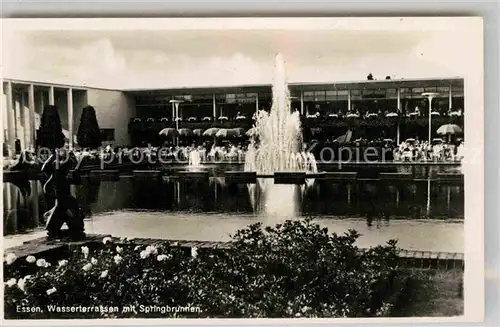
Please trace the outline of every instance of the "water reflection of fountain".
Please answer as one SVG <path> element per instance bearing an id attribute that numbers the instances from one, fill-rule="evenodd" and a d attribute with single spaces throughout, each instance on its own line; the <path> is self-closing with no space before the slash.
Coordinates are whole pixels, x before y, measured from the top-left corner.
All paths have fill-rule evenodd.
<path id="1" fill-rule="evenodd" d="M 291 112 L 291 101 L 285 73 L 285 63 L 281 54 L 277 54 L 275 58 L 272 105 L 270 112 L 258 111 L 255 116 L 254 132 L 249 145 L 245 160 L 245 171 L 254 171 L 261 175 L 270 175 L 276 172 L 317 172 L 316 160 L 312 154 L 304 151 L 300 121 L 299 111 Z M 264 212 L 269 216 L 282 216 L 290 218 L 297 214 L 298 206 L 297 195 L 304 191 L 304 188 L 296 185 L 276 185 L 272 179 L 260 179 L 255 186 L 249 186 L 250 195 L 254 208 L 258 209 L 257 201 L 261 205 Z"/>

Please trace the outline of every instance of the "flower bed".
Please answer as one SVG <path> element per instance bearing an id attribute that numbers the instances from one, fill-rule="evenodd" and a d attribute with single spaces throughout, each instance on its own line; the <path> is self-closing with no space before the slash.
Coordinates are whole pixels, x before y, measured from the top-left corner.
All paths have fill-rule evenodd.
<path id="1" fill-rule="evenodd" d="M 66 257 L 48 263 L 42 258 L 28 257 L 20 260 L 8 255 L 4 264 L 5 288 L 5 318 L 10 319 L 50 318 L 163 317 L 364 317 L 393 315 L 393 307 L 401 307 L 411 275 L 398 266 L 398 251 L 395 240 L 363 252 L 354 245 L 359 235 L 354 230 L 339 237 L 307 219 L 264 228 L 258 223 L 237 232 L 233 237 L 230 249 L 188 249 L 166 242 L 153 245 L 137 245 L 129 241 L 118 242 L 109 238 L 74 250 Z M 178 312 L 155 310 L 148 312 L 143 308 L 179 307 Z M 136 306 L 134 311 L 122 310 Z"/>

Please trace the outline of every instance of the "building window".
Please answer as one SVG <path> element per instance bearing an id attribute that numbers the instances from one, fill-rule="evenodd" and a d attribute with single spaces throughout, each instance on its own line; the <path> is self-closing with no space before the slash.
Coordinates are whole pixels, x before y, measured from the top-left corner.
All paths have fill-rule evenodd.
<path id="1" fill-rule="evenodd" d="M 392 88 L 386 90 L 387 97 L 388 97 L 392 98 L 397 97 L 397 89 L 393 88 Z"/>
<path id="2" fill-rule="evenodd" d="M 424 88 L 413 88 L 412 90 L 412 94 L 416 96 L 416 95 L 420 96 L 422 92 L 423 93 L 424 92 Z"/>
<path id="3" fill-rule="evenodd" d="M 115 139 L 114 132 L 115 134 L 115 129 L 111 128 L 102 128 L 104 129 L 100 129 L 101 133 L 101 137 L 102 141 L 114 141 Z"/>
<path id="4" fill-rule="evenodd" d="M 449 87 L 438 87 L 437 90 L 437 92 L 442 93 L 449 93 Z"/>
<path id="5" fill-rule="evenodd" d="M 321 102 L 325 101 L 325 91 L 315 91 L 314 93 L 315 101 L 317 102 Z"/>
<path id="6" fill-rule="evenodd" d="M 304 100 L 307 101 L 314 101 L 314 92 L 310 91 L 305 91 L 304 94 Z"/>
<path id="7" fill-rule="evenodd" d="M 452 96 L 455 97 L 463 97 L 464 95 L 464 91 L 463 87 L 457 86 L 459 87 L 456 86 L 452 87 Z"/>
<path id="8" fill-rule="evenodd" d="M 336 100 L 337 95 L 337 91 L 326 91 L 326 101 L 332 101 Z"/>
<path id="9" fill-rule="evenodd" d="M 363 98 L 369 98 L 373 97 L 374 91 L 369 89 L 366 89 L 362 91 L 362 94 Z"/>
<path id="10" fill-rule="evenodd" d="M 226 103 L 231 104 L 232 104 L 236 103 L 236 94 L 226 94 Z"/>
<path id="11" fill-rule="evenodd" d="M 435 87 L 425 87 L 425 92 L 436 92 L 437 88 Z"/>
<path id="12" fill-rule="evenodd" d="M 348 98 L 349 91 L 347 90 L 340 90 L 338 91 L 337 92 L 337 100 L 347 100 Z"/>

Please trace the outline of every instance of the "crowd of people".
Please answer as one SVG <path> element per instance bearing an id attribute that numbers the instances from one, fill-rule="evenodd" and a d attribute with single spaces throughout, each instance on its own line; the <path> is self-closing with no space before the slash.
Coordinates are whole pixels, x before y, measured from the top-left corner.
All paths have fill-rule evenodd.
<path id="1" fill-rule="evenodd" d="M 394 161 L 436 161 L 440 162 L 447 161 L 461 161 L 464 156 L 464 144 L 462 140 L 456 143 L 446 143 L 437 139 L 432 143 L 425 141 L 421 142 L 418 140 L 409 139 L 411 140 L 402 141 L 394 151 Z"/>
<path id="2" fill-rule="evenodd" d="M 192 157 L 191 152 L 196 151 L 196 156 L 200 163 L 213 162 L 243 162 L 248 148 L 248 142 L 205 142 L 186 144 L 178 144 L 166 143 L 161 147 L 151 145 L 140 147 L 114 147 L 110 145 L 97 149 L 75 148 L 70 151 L 75 157 L 81 166 L 98 165 L 103 162 L 108 164 L 119 163 L 189 163 Z M 383 160 L 392 160 L 398 162 L 424 162 L 428 161 L 437 162 L 454 162 L 462 160 L 464 155 L 464 143 L 460 140 L 448 143 L 436 138 L 432 143 L 411 138 L 396 145 L 391 139 L 383 139 L 371 140 L 359 139 L 346 143 L 333 145 L 329 141 L 315 148 L 315 155 L 320 163 L 321 159 L 318 155 L 322 148 L 329 147 L 336 149 L 360 149 L 364 150 L 368 148 L 377 149 L 386 149 L 391 155 L 385 156 Z M 26 151 L 6 163 L 11 165 L 19 160 L 20 156 L 36 158 L 34 150 Z M 306 144 L 307 149 L 312 144 Z"/>

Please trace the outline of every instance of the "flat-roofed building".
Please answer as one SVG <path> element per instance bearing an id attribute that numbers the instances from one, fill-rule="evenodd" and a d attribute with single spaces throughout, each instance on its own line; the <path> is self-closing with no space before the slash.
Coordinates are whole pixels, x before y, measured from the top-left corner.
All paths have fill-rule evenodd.
<path id="1" fill-rule="evenodd" d="M 81 111 L 85 106 L 90 105 L 96 109 L 97 118 L 105 140 L 118 145 L 137 144 L 140 137 L 148 131 L 152 136 L 165 126 L 177 126 L 193 128 L 205 128 L 219 124 L 236 127 L 250 121 L 253 114 L 258 110 L 269 110 L 272 103 L 272 84 L 255 85 L 143 89 L 105 89 L 88 86 L 66 85 L 44 82 L 3 79 L 2 111 L 4 143 L 14 150 L 15 141 L 19 140 L 22 148 L 34 145 L 36 132 L 44 106 L 50 104 L 58 107 L 63 129 L 65 129 L 70 145 L 74 144 L 76 132 L 79 126 Z M 464 79 L 452 78 L 367 80 L 362 81 L 319 83 L 290 83 L 291 108 L 298 111 L 305 117 L 321 116 L 325 117 L 344 116 L 351 112 L 357 113 L 361 118 L 369 114 L 377 114 L 381 117 L 385 117 L 387 113 L 396 113 L 401 117 L 406 117 L 417 110 L 424 118 L 429 112 L 429 103 L 422 93 L 427 92 L 434 92 L 438 94 L 432 103 L 432 111 L 438 115 L 446 116 L 451 112 L 463 113 L 464 109 Z M 133 121 L 141 123 L 141 128 L 133 128 Z M 171 100 L 180 100 L 177 110 Z M 180 125 L 170 125 L 176 120 L 180 121 Z"/>

